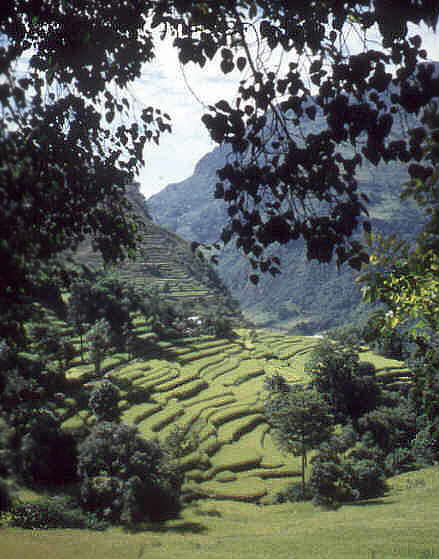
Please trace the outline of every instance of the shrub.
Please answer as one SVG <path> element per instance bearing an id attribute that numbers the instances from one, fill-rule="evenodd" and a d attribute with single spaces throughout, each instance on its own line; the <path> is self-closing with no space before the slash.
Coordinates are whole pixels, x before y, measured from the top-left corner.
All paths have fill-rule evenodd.
<path id="1" fill-rule="evenodd" d="M 170 460 L 178 463 L 180 459 L 195 451 L 200 445 L 201 440 L 200 431 L 201 430 L 189 424 L 185 426 L 176 425 L 163 442 L 163 449 L 169 459 Z"/>
<path id="2" fill-rule="evenodd" d="M 114 385 L 110 380 L 103 380 L 92 392 L 89 401 L 89 406 L 91 410 L 96 417 L 98 421 L 118 421 L 120 418 L 120 411 L 118 407 L 118 403 L 120 398 L 120 392 L 116 385 Z"/>
<path id="3" fill-rule="evenodd" d="M 32 411 L 23 430 L 24 434 L 21 439 L 20 446 L 17 453 L 17 471 L 26 482 L 31 483 L 54 484 L 61 484 L 75 479 L 76 461 L 76 445 L 72 436 L 64 433 L 60 430 L 58 421 L 48 409 L 37 409 Z"/>
<path id="4" fill-rule="evenodd" d="M 303 487 L 301 482 L 293 482 L 282 492 L 279 494 L 285 497 L 285 501 L 296 502 L 310 501 L 312 499 L 313 495 L 311 488 L 308 486 Z"/>
<path id="5" fill-rule="evenodd" d="M 364 342 L 362 332 L 362 327 L 349 324 L 333 328 L 326 333 L 329 338 L 333 340 L 350 346 L 354 348 L 359 348 Z"/>
<path id="6" fill-rule="evenodd" d="M 411 451 L 417 464 L 424 466 L 431 465 L 437 462 L 439 458 L 439 422 L 429 422 L 428 420 L 421 425 L 415 437 L 412 441 L 411 446 Z"/>
<path id="7" fill-rule="evenodd" d="M 218 316 L 220 317 L 208 317 L 206 320 L 206 326 L 208 333 L 213 335 L 218 338 L 223 338 L 232 339 L 236 336 L 233 330 L 231 320 L 225 317 Z"/>
<path id="8" fill-rule="evenodd" d="M 8 423 L 4 419 L 0 417 L 0 476 L 6 476 L 10 471 L 13 464 L 12 439 L 13 439 L 14 431 Z"/>
<path id="9" fill-rule="evenodd" d="M 351 496 L 355 499 L 366 499 L 380 497 L 385 493 L 387 486 L 383 469 L 375 460 L 365 459 L 360 460 L 350 456 L 345 464 L 345 468 L 348 486 Z"/>
<path id="10" fill-rule="evenodd" d="M 395 450 L 387 455 L 385 462 L 385 471 L 387 476 L 389 477 L 394 475 L 398 475 L 405 472 L 413 470 L 417 468 L 417 463 L 413 453 L 412 449 L 404 448 L 396 448 Z"/>
<path id="11" fill-rule="evenodd" d="M 87 510 L 93 512 L 100 518 L 117 523 L 129 524 L 147 519 L 158 520 L 174 515 L 179 511 L 180 503 L 181 477 L 177 471 L 171 467 L 158 443 L 153 441 L 146 441 L 139 436 L 135 427 L 103 421 L 95 426 L 88 437 L 80 444 L 79 451 L 78 472 L 81 484 L 81 499 L 83 507 Z"/>
<path id="12" fill-rule="evenodd" d="M 80 509 L 75 506 L 68 498 L 60 497 L 54 497 L 43 502 L 35 503 L 25 503 L 15 506 L 12 510 L 12 525 L 27 529 L 75 528 L 104 529 L 107 525 L 92 515 L 86 514 Z"/>
<path id="13" fill-rule="evenodd" d="M 316 504 L 320 504 L 333 506 L 341 502 L 378 497 L 383 495 L 387 487 L 385 480 L 384 470 L 381 464 L 380 456 L 372 449 L 367 448 L 359 444 L 346 456 L 339 455 L 334 445 L 327 444 L 321 446 L 320 451 L 312 460 L 312 470 L 309 485 L 313 495 L 313 499 Z"/>
<path id="14" fill-rule="evenodd" d="M 281 392 L 285 393 L 290 391 L 290 387 L 285 379 L 280 373 L 275 373 L 270 376 L 266 376 L 264 380 L 264 388 L 268 391 L 273 393 L 277 393 Z"/>

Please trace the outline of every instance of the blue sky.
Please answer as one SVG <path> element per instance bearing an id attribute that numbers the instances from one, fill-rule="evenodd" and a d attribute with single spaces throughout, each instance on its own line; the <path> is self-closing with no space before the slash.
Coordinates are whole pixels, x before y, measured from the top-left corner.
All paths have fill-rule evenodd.
<path id="1" fill-rule="evenodd" d="M 163 136 L 159 146 L 152 143 L 146 147 L 145 153 L 146 165 L 139 177 L 142 192 L 147 198 L 171 183 L 179 182 L 190 176 L 200 158 L 215 147 L 200 119 L 205 110 L 204 105 L 212 104 L 222 98 L 233 99 L 243 75 L 237 71 L 226 76 L 222 75 L 217 64 L 212 63 L 201 69 L 190 63 L 183 68 L 179 64 L 176 52 L 171 43 L 161 43 L 155 61 L 144 66 L 141 78 L 130 89 L 132 95 L 144 106 L 151 105 L 169 113 L 172 118 L 173 133 Z M 439 60 L 439 31 L 435 34 L 424 29 L 419 30 L 413 26 L 413 34 L 418 33 L 423 37 L 423 43 L 431 60 Z M 271 62 L 276 63 L 275 57 Z"/>

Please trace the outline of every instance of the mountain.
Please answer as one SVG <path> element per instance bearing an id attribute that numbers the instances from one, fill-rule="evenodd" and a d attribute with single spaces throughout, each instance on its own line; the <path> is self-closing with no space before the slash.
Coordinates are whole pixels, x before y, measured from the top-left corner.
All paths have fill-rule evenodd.
<path id="1" fill-rule="evenodd" d="M 127 190 L 127 195 L 136 214 L 142 224 L 143 238 L 134 261 L 125 261 L 118 269 L 121 278 L 133 283 L 159 290 L 163 298 L 184 306 L 192 313 L 212 313 L 234 318 L 240 315 L 237 303 L 233 301 L 228 290 L 222 282 L 214 268 L 194 255 L 189 243 L 174 233 L 167 230 L 153 222 L 146 208 L 145 199 L 139 190 L 139 184 L 131 184 Z M 100 258 L 92 249 L 89 243 L 84 243 L 77 254 L 78 261 L 95 267 L 101 264 Z"/>
<path id="2" fill-rule="evenodd" d="M 321 264 L 307 261 L 303 245 L 299 242 L 275 247 L 272 254 L 278 255 L 282 260 L 281 274 L 274 279 L 267 274 L 262 276 L 257 287 L 247 280 L 252 269 L 243 255 L 230 244 L 220 255 L 218 273 L 235 298 L 239 301 L 246 317 L 259 326 L 293 329 L 304 334 L 313 333 L 356 320 L 364 310 L 359 287 L 355 282 L 356 273 L 346 266 L 339 271 L 334 264 Z M 147 208 L 155 222 L 190 241 L 209 243 L 216 241 L 227 218 L 226 207 L 223 201 L 214 199 L 214 189 L 217 181 L 216 170 L 225 164 L 227 153 L 225 147 L 218 147 L 203 157 L 197 164 L 193 175 L 180 183 L 172 184 L 147 200 Z M 401 201 L 399 197 L 401 186 L 408 178 L 405 164 L 389 163 L 376 166 L 364 164 L 357 175 L 360 190 L 370 197 L 369 209 L 374 229 L 407 237 L 419 231 L 423 221 L 422 215 L 414 204 Z"/>

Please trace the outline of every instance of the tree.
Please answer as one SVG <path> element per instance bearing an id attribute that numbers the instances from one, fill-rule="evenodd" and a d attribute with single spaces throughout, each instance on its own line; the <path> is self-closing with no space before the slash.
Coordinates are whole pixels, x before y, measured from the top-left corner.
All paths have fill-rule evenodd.
<path id="1" fill-rule="evenodd" d="M 363 286 L 364 299 L 368 301 L 381 303 L 380 320 L 375 322 L 376 336 L 390 340 L 395 338 L 394 331 L 401 332 L 408 341 L 410 367 L 413 373 L 414 381 L 410 391 L 411 402 L 417 415 L 417 440 L 414 444 L 414 451 L 421 461 L 431 459 L 437 452 L 427 451 L 427 447 L 437 449 L 437 416 L 439 397 L 439 384 L 437 372 L 439 357 L 437 346 L 439 323 L 437 314 L 439 279 L 438 241 L 439 237 L 439 201 L 437 191 L 439 180 L 439 106 L 436 101 L 425 114 L 424 120 L 428 128 L 428 134 L 422 147 L 425 157 L 434 166 L 434 173 L 426 176 L 421 173 L 408 183 L 403 192 L 403 196 L 413 198 L 429 217 L 419 236 L 412 243 L 396 238 L 370 235 L 369 240 L 371 255 L 370 263 L 359 279 Z"/>
<path id="2" fill-rule="evenodd" d="M 59 421 L 50 410 L 42 408 L 32 409 L 32 414 L 22 417 L 27 421 L 20 428 L 21 433 L 15 434 L 20 441 L 16 459 L 15 470 L 25 482 L 41 484 L 63 484 L 73 481 L 76 475 L 76 445 L 73 437 L 61 431 Z"/>
<path id="3" fill-rule="evenodd" d="M 284 243 L 301 238 L 306 242 L 308 257 L 329 262 L 335 252 L 339 264 L 347 260 L 353 267 L 360 268 L 367 258 L 358 241 L 348 239 L 360 223 L 369 232 L 365 196 L 358 191 L 355 172 L 364 160 L 376 165 L 381 161 L 398 160 L 402 162 L 422 159 L 421 143 L 424 137 L 424 131 L 417 123 L 406 137 L 396 140 L 391 135 L 400 113 L 415 115 L 438 93 L 438 79 L 433 77 L 433 65 L 416 65 L 425 56 L 419 35 L 410 37 L 407 24 L 423 22 L 435 28 L 439 9 L 430 1 L 402 6 L 396 0 L 372 2 L 367 0 L 346 2 L 238 2 L 228 11 L 221 6 L 217 11 L 206 2 L 206 14 L 200 18 L 210 31 L 208 19 L 216 15 L 223 37 L 221 69 L 227 73 L 236 68 L 245 72 L 233 107 L 225 99 L 217 102 L 203 118 L 214 140 L 228 144 L 233 152 L 224 168 L 220 170 L 215 196 L 227 202 L 230 219 L 220 236 L 225 244 L 235 237 L 238 245 L 248 255 L 255 269 L 278 273 L 279 260 L 264 256 L 264 249 L 273 242 Z M 297 58 L 283 69 L 266 63 L 264 57 L 252 56 L 247 33 L 250 28 L 256 34 L 260 48 L 269 51 L 277 48 L 297 53 Z M 180 55 L 183 63 L 188 59 L 203 65 L 216 40 L 204 32 L 201 41 L 180 39 L 179 44 L 186 49 Z M 345 41 L 348 30 L 353 28 L 362 38 L 361 52 L 349 52 Z M 417 164 L 408 168 L 412 176 L 429 175 L 432 169 L 427 165 Z M 369 43 L 368 36 L 372 29 L 379 29 L 381 45 Z M 316 126 L 306 136 L 301 126 L 304 120 L 316 121 Z M 302 63 L 309 58 L 309 79 L 304 78 Z M 393 77 L 388 70 L 388 63 L 395 66 Z M 250 21 L 252 9 L 258 22 Z"/>
<path id="4" fill-rule="evenodd" d="M 282 390 L 272 390 L 265 404 L 265 414 L 269 423 L 273 429 L 273 435 L 276 442 L 283 451 L 291 453 L 302 458 L 302 493 L 305 493 L 305 471 L 307 463 L 307 453 L 329 438 L 333 430 L 333 419 L 329 407 L 322 397 L 314 390 L 310 390 L 300 386 L 292 388 L 288 391 Z"/>
<path id="5" fill-rule="evenodd" d="M 89 401 L 89 406 L 98 421 L 104 421 L 117 422 L 120 418 L 120 411 L 118 405 L 120 398 L 120 392 L 116 385 L 114 385 L 110 380 L 103 380 L 99 385 L 95 387 L 90 396 Z"/>
<path id="6" fill-rule="evenodd" d="M 98 517 L 118 523 L 129 524 L 147 519 L 158 520 L 174 515 L 178 512 L 180 505 L 179 501 L 181 482 L 181 477 L 168 463 L 161 448 L 156 442 L 144 440 L 139 436 L 135 427 L 103 421 L 97 424 L 79 447 L 78 472 L 81 484 L 81 500 L 85 509 L 96 513 Z"/>
<path id="7" fill-rule="evenodd" d="M 438 303 L 439 273 L 439 201 L 437 187 L 439 183 L 439 103 L 433 102 L 423 118 L 429 132 L 422 147 L 425 158 L 433 165 L 435 171 L 430 175 L 420 175 L 410 181 L 405 187 L 402 194 L 403 198 L 412 198 L 427 214 L 428 220 L 420 234 L 413 242 L 406 242 L 396 237 L 370 236 L 369 241 L 371 253 L 371 261 L 359 280 L 363 285 L 363 294 L 366 301 L 383 303 L 387 311 L 384 315 L 381 325 L 381 332 L 385 334 L 389 330 L 399 327 L 409 326 L 413 341 L 425 342 L 439 331 L 439 322 L 436 311 Z"/>
<path id="8" fill-rule="evenodd" d="M 75 355 L 75 348 L 71 343 L 64 339 L 62 332 L 59 328 L 49 322 L 38 322 L 30 324 L 30 337 L 33 344 L 33 348 L 42 364 L 46 367 L 52 361 L 58 361 L 58 370 L 66 369 L 68 365 Z"/>
<path id="9" fill-rule="evenodd" d="M 376 379 L 373 365 L 360 362 L 358 351 L 339 343 L 323 340 L 312 353 L 310 359 L 305 365 L 305 371 L 311 375 L 313 387 L 329 402 L 337 420 L 344 423 L 351 420 L 355 425 L 362 414 L 373 409 L 378 405 L 381 389 Z"/>
<path id="10" fill-rule="evenodd" d="M 363 415 L 359 420 L 358 425 L 360 434 L 369 434 L 375 445 L 376 445 L 387 454 L 393 451 L 397 448 L 408 448 L 416 434 L 416 416 L 413 409 L 402 398 L 400 404 L 393 407 L 386 406 L 381 406 Z"/>
<path id="11" fill-rule="evenodd" d="M 358 242 L 348 238 L 367 215 L 365 201 L 357 187 L 355 172 L 362 161 L 421 160 L 424 131 L 418 126 L 402 140 L 393 140 L 391 132 L 400 112 L 417 115 L 439 91 L 432 65 L 417 63 L 426 58 L 420 37 L 409 32 L 408 23 L 424 23 L 435 30 L 439 14 L 439 5 L 433 0 L 406 3 L 402 9 L 399 0 L 329 0 L 307 3 L 285 0 L 159 1 L 110 3 L 100 0 L 60 3 L 30 3 L 24 0 L 6 0 L 0 18 L 0 61 L 4 77 L 0 90 L 3 120 L 0 129 L 2 243 L 0 297 L 7 302 L 23 295 L 61 251 L 74 248 L 88 235 L 106 261 L 119 259 L 136 246 L 137 228 L 125 197 L 125 187 L 143 163 L 143 148 L 148 141 L 158 142 L 161 134 L 170 131 L 169 116 L 154 107 L 138 108 L 124 89 L 139 76 L 142 65 L 152 60 L 159 42 L 170 35 L 183 65 L 192 62 L 202 67 L 212 60 L 226 75 L 235 70 L 241 79 L 237 97 L 232 105 L 223 98 L 210 107 L 202 119 L 215 142 L 228 144 L 233 153 L 220 173 L 215 195 L 226 202 L 230 218 L 220 237 L 225 244 L 234 236 L 257 270 L 278 273 L 278 260 L 263 255 L 269 244 L 302 238 L 308 247 L 308 257 L 327 262 L 335 252 L 338 262 L 348 261 L 356 268 L 367 259 Z M 259 48 L 275 54 L 279 49 L 287 53 L 287 64 L 268 63 Z M 319 120 L 323 127 L 301 137 L 301 119 Z M 345 36 L 353 29 L 362 38 L 359 50 L 350 53 Z M 432 172 L 428 165 L 418 163 L 409 169 L 413 177 L 426 177 Z M 256 34 L 258 50 L 252 49 L 250 34 Z M 24 72 L 16 72 L 17 61 L 24 61 Z M 342 146 L 351 145 L 355 150 L 347 155 Z M 62 276 L 63 264 L 54 268 Z M 305 62 L 308 71 L 305 79 L 302 67 Z"/>
<path id="12" fill-rule="evenodd" d="M 110 346 L 111 340 L 111 330 L 108 322 L 104 319 L 99 319 L 89 331 L 86 336 L 86 340 L 88 345 L 91 361 L 94 363 L 96 376 L 99 376 L 101 372 L 101 363 Z"/>
<path id="13" fill-rule="evenodd" d="M 140 309 L 140 301 L 129 284 L 124 283 L 116 274 L 103 270 L 88 271 L 75 279 L 70 286 L 70 296 L 68 302 L 68 314 L 74 325 L 81 339 L 87 324 L 94 325 L 98 319 L 104 319 L 110 324 L 113 344 L 120 347 L 124 346 L 124 331 L 131 322 L 130 312 Z"/>

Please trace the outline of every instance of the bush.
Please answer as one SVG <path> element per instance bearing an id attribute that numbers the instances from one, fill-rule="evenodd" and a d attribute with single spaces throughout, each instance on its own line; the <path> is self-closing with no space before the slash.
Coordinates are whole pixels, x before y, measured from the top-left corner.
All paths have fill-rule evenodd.
<path id="1" fill-rule="evenodd" d="M 326 334 L 330 339 L 344 344 L 350 346 L 354 348 L 359 348 L 364 342 L 362 332 L 362 328 L 359 326 L 351 325 L 347 324 L 347 325 L 340 326 L 330 329 Z"/>
<path id="2" fill-rule="evenodd" d="M 373 460 L 367 459 L 358 460 L 351 456 L 345 463 L 347 482 L 351 497 L 355 499 L 368 499 L 383 496 L 387 488 L 383 468 Z"/>
<path id="3" fill-rule="evenodd" d="M 12 505 L 12 499 L 7 485 L 4 481 L 0 479 L 0 511 L 6 511 L 10 509 Z"/>
<path id="4" fill-rule="evenodd" d="M 418 468 L 417 463 L 415 458 L 411 449 L 405 448 L 396 448 L 395 450 L 387 455 L 385 462 L 385 472 L 388 477 L 401 474 L 402 473 L 416 469 Z"/>
<path id="5" fill-rule="evenodd" d="M 97 529 L 105 529 L 107 525 L 92 515 L 88 515 L 72 504 L 69 499 L 61 497 L 55 497 L 46 501 L 38 503 L 25 503 L 15 506 L 12 510 L 12 525 L 27 529 L 78 528 Z"/>
<path id="6" fill-rule="evenodd" d="M 88 437 L 81 444 L 79 449 L 78 472 L 81 484 L 81 502 L 85 509 L 96 514 L 100 518 L 116 523 L 129 524 L 145 520 L 160 520 L 174 515 L 180 510 L 180 494 L 182 478 L 166 459 L 163 451 L 157 442 L 144 440 L 138 435 L 135 427 L 103 421 L 95 426 Z"/>
<path id="7" fill-rule="evenodd" d="M 48 409 L 36 409 L 28 418 L 17 454 L 17 471 L 26 483 L 61 484 L 74 480 L 76 476 L 76 445 L 72 436 L 64 433 L 60 430 L 58 421 Z"/>
<path id="8" fill-rule="evenodd" d="M 339 455 L 334 445 L 326 444 L 321 447 L 319 453 L 312 459 L 312 471 L 309 485 L 313 495 L 313 500 L 316 504 L 320 504 L 333 506 L 341 502 L 379 497 L 383 495 L 387 487 L 380 454 L 359 443 L 350 453 L 344 456 Z"/>
<path id="9" fill-rule="evenodd" d="M 373 442 L 377 445 L 387 454 L 400 447 L 408 448 L 415 436 L 416 432 L 416 416 L 414 412 L 404 400 L 401 400 L 397 406 L 393 407 L 381 406 L 365 414 L 359 419 L 358 428 L 360 434 L 367 434 L 372 438 Z"/>
<path id="10" fill-rule="evenodd" d="M 92 392 L 89 401 L 89 406 L 91 410 L 96 417 L 98 421 L 118 421 L 120 418 L 120 411 L 118 407 L 118 403 L 120 398 L 120 392 L 116 385 L 114 385 L 110 380 L 103 380 Z"/>
<path id="11" fill-rule="evenodd" d="M 236 335 L 233 330 L 231 320 L 225 317 L 211 317 L 207 318 L 206 322 L 206 326 L 208 333 L 213 335 L 218 338 L 223 338 L 232 339 L 236 337 Z"/>
<path id="12" fill-rule="evenodd" d="M 278 502 L 287 502 L 285 501 L 294 502 L 298 502 L 309 501 L 313 498 L 313 494 L 311 488 L 307 486 L 303 487 L 301 482 L 293 482 L 282 492 L 277 495 Z"/>
<path id="13" fill-rule="evenodd" d="M 411 444 L 411 451 L 417 464 L 422 467 L 434 464 L 439 460 L 439 421 L 431 422 L 427 421 L 421 422 L 421 425 L 416 435 Z"/>

